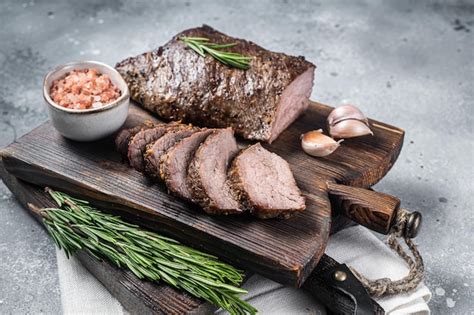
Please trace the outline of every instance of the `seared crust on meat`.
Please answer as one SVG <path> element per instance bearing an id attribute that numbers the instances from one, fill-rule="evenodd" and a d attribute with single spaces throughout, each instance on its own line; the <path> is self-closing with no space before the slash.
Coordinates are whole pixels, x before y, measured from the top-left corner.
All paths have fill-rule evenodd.
<path id="1" fill-rule="evenodd" d="M 231 188 L 231 192 L 235 199 L 239 201 L 242 206 L 242 208 L 248 211 L 252 210 L 252 206 L 249 202 L 249 197 L 244 188 L 244 185 L 242 179 L 239 174 L 237 165 L 233 162 L 230 167 L 228 171 L 228 178 L 227 183 Z M 234 161 L 241 154 L 243 150 L 241 150 L 238 155 L 234 159 Z"/>
<path id="2" fill-rule="evenodd" d="M 139 131 L 136 135 L 132 137 L 129 143 L 128 152 L 128 159 L 131 166 L 138 171 L 143 172 L 145 167 L 144 162 L 143 155 L 145 151 L 147 144 L 155 141 L 165 134 L 169 127 L 165 124 L 161 124 L 152 128 Z"/>
<path id="3" fill-rule="evenodd" d="M 192 201 L 196 203 L 201 206 L 206 213 L 211 214 L 221 214 L 221 209 L 216 208 L 214 204 L 207 194 L 200 180 L 200 161 L 192 160 L 188 167 L 187 178 L 186 182 L 189 190 L 192 196 Z M 230 214 L 228 213 L 222 213 L 223 214 Z"/>
<path id="4" fill-rule="evenodd" d="M 230 189 L 226 183 L 227 169 L 232 159 L 238 151 L 238 148 L 231 128 L 214 130 L 200 146 L 195 153 L 194 157 L 189 164 L 186 183 L 192 196 L 192 201 L 200 205 L 207 214 L 237 214 L 242 212 L 242 208 L 238 201 L 233 198 Z"/>
<path id="5" fill-rule="evenodd" d="M 115 140 L 116 149 L 122 156 L 127 157 L 128 151 L 129 143 L 133 136 L 134 136 L 139 132 L 146 129 L 149 129 L 155 126 L 152 122 L 146 122 L 142 125 L 136 126 L 132 128 L 128 128 L 120 130 L 120 132 L 116 135 Z"/>
<path id="6" fill-rule="evenodd" d="M 183 31 L 162 47 L 135 57 L 128 58 L 117 64 L 116 68 L 128 84 L 133 99 L 151 111 L 166 119 L 183 121 L 209 127 L 233 127 L 236 133 L 246 138 L 271 142 L 292 122 L 307 108 L 311 91 L 315 66 L 303 57 L 296 57 L 269 51 L 249 41 L 228 36 L 204 24 L 204 26 Z M 204 37 L 215 43 L 238 43 L 227 50 L 252 57 L 250 68 L 246 70 L 236 69 L 223 64 L 208 55 L 202 57 L 178 39 L 183 36 Z M 297 84 L 290 87 L 293 82 Z"/>
<path id="7" fill-rule="evenodd" d="M 190 136 L 185 138 L 178 142 L 163 155 L 160 160 L 160 177 L 165 183 L 169 191 L 177 196 L 189 201 L 192 199 L 191 194 L 186 184 L 186 179 L 188 166 L 200 144 L 203 142 L 212 131 L 212 129 L 204 129 L 194 133 Z"/>
<path id="8" fill-rule="evenodd" d="M 161 181 L 160 172 L 160 166 L 161 158 L 166 152 L 170 148 L 184 138 L 188 137 L 194 133 L 199 130 L 191 125 L 181 125 L 168 128 L 164 135 L 153 142 L 149 143 L 143 155 L 144 161 L 144 165 L 145 173 L 154 180 Z"/>

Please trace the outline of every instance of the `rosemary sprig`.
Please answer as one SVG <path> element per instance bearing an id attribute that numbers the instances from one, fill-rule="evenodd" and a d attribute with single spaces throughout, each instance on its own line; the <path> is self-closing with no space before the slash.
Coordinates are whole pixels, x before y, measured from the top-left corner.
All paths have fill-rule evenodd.
<path id="1" fill-rule="evenodd" d="M 76 199 L 64 193 L 45 188 L 57 204 L 59 208 L 45 208 L 41 209 L 30 205 L 31 210 L 42 216 L 47 230 L 59 248 L 64 250 L 68 258 L 80 249 L 85 250 L 98 259 L 106 259 L 120 267 L 129 268 L 138 278 L 154 281 L 161 280 L 176 288 L 184 290 L 196 297 L 203 299 L 234 314 L 254 314 L 258 311 L 249 304 L 239 298 L 239 294 L 244 294 L 248 292 L 236 286 L 241 284 L 243 277 L 242 271 L 220 261 L 216 257 L 185 246 L 174 240 L 140 228 L 135 225 L 124 222 L 120 217 L 104 213 L 90 206 L 87 201 Z"/>
<path id="2" fill-rule="evenodd" d="M 233 47 L 238 43 L 218 44 L 210 42 L 209 43 L 209 39 L 204 37 L 180 37 L 180 40 L 184 42 L 185 44 L 196 52 L 204 58 L 206 53 L 207 53 L 220 62 L 229 66 L 241 69 L 248 69 L 250 66 L 251 57 L 245 56 L 238 53 L 222 51 L 222 49 Z"/>

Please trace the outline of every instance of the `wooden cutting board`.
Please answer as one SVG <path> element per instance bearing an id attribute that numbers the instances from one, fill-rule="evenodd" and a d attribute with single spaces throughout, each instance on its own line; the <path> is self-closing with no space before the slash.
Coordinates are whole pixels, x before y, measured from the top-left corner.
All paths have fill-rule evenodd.
<path id="1" fill-rule="evenodd" d="M 143 175 L 128 167 L 114 150 L 112 138 L 92 143 L 80 143 L 67 140 L 58 135 L 49 122 L 44 124 L 1 151 L 2 162 L 6 172 L 19 179 L 42 186 L 50 186 L 90 200 L 103 209 L 120 215 L 131 221 L 173 237 L 187 244 L 218 256 L 235 265 L 288 285 L 300 286 L 312 270 L 325 250 L 331 223 L 331 205 L 328 198 L 326 182 L 333 181 L 353 186 L 368 187 L 380 180 L 393 165 L 402 147 L 404 133 L 400 129 L 375 121 L 370 121 L 374 136 L 346 140 L 340 149 L 327 158 L 311 158 L 300 150 L 299 137 L 302 133 L 325 126 L 325 119 L 332 108 L 313 102 L 309 109 L 271 145 L 264 145 L 270 150 L 280 155 L 290 163 L 298 184 L 307 198 L 307 209 L 288 220 L 259 220 L 249 216 L 231 217 L 212 217 L 204 214 L 198 207 L 181 201 L 167 193 L 164 187 L 152 184 Z M 132 105 L 126 126 L 132 126 L 152 118 L 149 114 Z M 249 143 L 241 140 L 242 145 Z"/>
<path id="2" fill-rule="evenodd" d="M 177 290 L 163 283 L 154 283 L 147 281 L 138 279 L 132 272 L 125 269 L 118 268 L 111 263 L 104 261 L 99 261 L 84 251 L 78 251 L 76 256 L 83 266 L 101 282 L 107 289 L 121 304 L 129 313 L 142 315 L 149 314 L 208 314 L 213 312 L 216 308 L 212 305 L 190 295 L 183 291 Z M 28 204 L 30 203 L 42 208 L 47 207 L 55 207 L 56 205 L 45 191 L 41 187 L 32 185 L 18 179 L 8 173 L 0 160 L 0 176 L 6 185 L 24 207 L 28 209 Z"/>
<path id="3" fill-rule="evenodd" d="M 98 279 L 129 313 L 142 315 L 149 314 L 209 314 L 215 311 L 216 307 L 183 291 L 177 290 L 163 283 L 153 283 L 139 279 L 129 270 L 119 268 L 106 261 L 99 261 L 86 252 L 80 251 L 76 253 L 76 257 L 87 270 Z M 7 172 L 0 160 L 0 177 L 22 205 L 27 209 L 29 203 L 41 208 L 57 206 L 42 187 L 29 184 L 14 177 Z M 331 228 L 331 234 L 354 224 L 351 220 L 339 214 L 342 209 L 336 209 L 336 215 L 333 214 L 333 220 Z M 310 277 L 314 277 L 316 272 L 327 269 L 328 260 L 323 265 L 320 261 Z M 320 288 L 316 286 L 316 297 L 321 297 Z M 29 213 L 39 219 L 31 210 Z M 323 282 L 323 291 L 327 290 Z"/>

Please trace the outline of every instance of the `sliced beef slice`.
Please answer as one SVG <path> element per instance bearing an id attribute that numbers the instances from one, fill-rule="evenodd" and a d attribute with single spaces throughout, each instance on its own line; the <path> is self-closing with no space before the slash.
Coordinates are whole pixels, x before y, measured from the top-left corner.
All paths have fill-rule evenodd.
<path id="1" fill-rule="evenodd" d="M 230 188 L 227 184 L 227 170 L 232 160 L 239 150 L 231 128 L 214 130 L 199 147 L 189 165 L 186 182 L 193 201 L 200 205 L 204 211 L 210 214 L 230 214 L 241 213 L 242 209 L 240 203 L 232 196 Z"/>
<path id="2" fill-rule="evenodd" d="M 148 145 L 144 154 L 145 173 L 153 179 L 159 181 L 161 180 L 160 173 L 160 166 L 161 158 L 167 151 L 169 149 L 181 140 L 192 135 L 194 133 L 198 131 L 198 129 L 193 127 L 190 125 L 183 125 L 173 128 L 171 128 L 161 137 L 152 143 Z"/>
<path id="3" fill-rule="evenodd" d="M 185 138 L 178 142 L 168 150 L 166 152 L 161 158 L 160 163 L 160 177 L 165 183 L 170 192 L 186 200 L 191 200 L 191 194 L 186 184 L 187 169 L 189 164 L 200 144 L 212 133 L 212 129 L 206 129 L 196 132 L 190 136 Z"/>
<path id="4" fill-rule="evenodd" d="M 144 170 L 144 162 L 143 155 L 148 144 L 155 141 L 164 135 L 169 128 L 166 124 L 162 124 L 157 126 L 150 129 L 141 130 L 132 137 L 129 143 L 128 148 L 128 152 L 127 154 L 130 165 L 138 171 L 143 172 Z"/>
<path id="5" fill-rule="evenodd" d="M 150 122 L 151 123 L 146 123 L 143 125 L 136 126 L 132 128 L 123 129 L 116 135 L 115 140 L 116 149 L 122 156 L 127 157 L 129 144 L 131 139 L 140 131 L 152 128 L 155 126 L 154 124 Z"/>
<path id="6" fill-rule="evenodd" d="M 228 174 L 229 182 L 237 199 L 254 215 L 260 218 L 287 218 L 296 212 L 305 210 L 305 200 L 298 188 L 288 163 L 281 157 L 264 149 L 259 142 L 241 151 L 234 159 Z"/>

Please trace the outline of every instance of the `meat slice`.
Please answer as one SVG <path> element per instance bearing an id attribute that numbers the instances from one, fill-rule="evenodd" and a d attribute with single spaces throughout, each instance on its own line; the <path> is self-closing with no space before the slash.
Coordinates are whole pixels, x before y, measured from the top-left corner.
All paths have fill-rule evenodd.
<path id="1" fill-rule="evenodd" d="M 208 136 L 213 131 L 210 129 L 206 129 L 194 133 L 190 136 L 183 139 L 170 148 L 161 158 L 160 163 L 160 177 L 165 183 L 170 192 L 186 200 L 191 201 L 191 194 L 186 184 L 187 169 L 190 162 L 199 146 Z"/>
<path id="2" fill-rule="evenodd" d="M 143 172 L 144 170 L 144 160 L 143 155 L 148 144 L 155 141 L 164 135 L 167 131 L 169 127 L 165 124 L 162 124 L 150 129 L 145 129 L 140 131 L 133 136 L 130 141 L 128 147 L 128 152 L 127 154 L 129 162 L 132 167 L 138 171 Z"/>
<path id="3" fill-rule="evenodd" d="M 173 146 L 178 142 L 183 139 L 190 136 L 198 130 L 190 125 L 182 125 L 182 126 L 171 128 L 161 137 L 152 143 L 148 145 L 144 154 L 145 173 L 153 179 L 159 181 L 161 180 L 160 173 L 160 166 L 161 158 L 166 152 L 169 149 Z"/>
<path id="4" fill-rule="evenodd" d="M 115 140 L 116 149 L 122 156 L 127 157 L 129 144 L 130 140 L 140 131 L 152 128 L 156 125 L 150 122 L 146 122 L 144 125 L 134 126 L 136 127 L 125 129 L 123 129 L 116 135 Z"/>
<path id="5" fill-rule="evenodd" d="M 303 57 L 296 57 L 269 51 L 249 41 L 231 37 L 219 32 L 208 26 L 204 26 L 183 31 L 162 47 L 125 60 L 117 64 L 116 68 L 128 84 L 132 98 L 144 107 L 166 119 L 181 120 L 208 127 L 233 127 L 236 133 L 246 138 L 271 142 L 301 114 L 308 106 L 313 83 L 315 66 Z M 215 43 L 237 43 L 227 51 L 252 57 L 250 68 L 246 70 L 237 69 L 223 64 L 207 54 L 204 58 L 180 41 L 181 36 L 204 37 Z"/>
<path id="6" fill-rule="evenodd" d="M 192 196 L 192 201 L 200 205 L 204 211 L 210 214 L 230 214 L 241 213 L 242 209 L 240 203 L 232 196 L 230 188 L 227 184 L 227 170 L 232 160 L 239 150 L 231 128 L 214 130 L 199 147 L 189 165 L 186 183 L 189 190 Z"/>
<path id="7" fill-rule="evenodd" d="M 280 218 L 287 218 L 294 213 L 305 209 L 305 200 L 298 187 L 288 164 L 285 160 L 276 154 L 269 152 L 258 143 L 241 151 L 234 159 L 228 174 L 230 184 L 237 199 L 254 215 L 263 219 L 279 217 Z"/>

